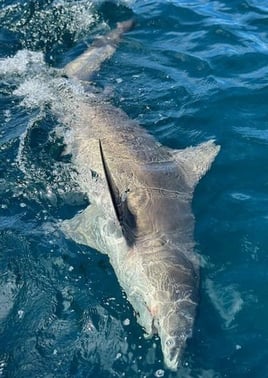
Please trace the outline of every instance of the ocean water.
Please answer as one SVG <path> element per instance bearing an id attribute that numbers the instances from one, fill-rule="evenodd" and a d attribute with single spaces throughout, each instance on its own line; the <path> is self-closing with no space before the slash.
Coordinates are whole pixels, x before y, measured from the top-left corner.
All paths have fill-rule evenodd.
<path id="1" fill-rule="evenodd" d="M 268 106 L 268 2 L 263 0 L 198 0 L 118 1 L 114 2 L 71 0 L 37 1 L 1 0 L 0 5 L 0 299 L 0 377 L 185 377 L 194 378 L 235 377 L 268 377 Z M 109 99 L 149 131 L 164 145 L 174 148 L 184 148 L 212 138 L 221 146 L 221 151 L 211 169 L 198 185 L 194 196 L 193 209 L 196 221 L 195 235 L 196 251 L 202 258 L 200 300 L 193 336 L 187 345 L 181 367 L 177 373 L 170 372 L 164 367 L 158 338 L 144 339 L 142 330 L 136 322 L 132 309 L 120 287 L 106 256 L 66 239 L 57 227 L 60 221 L 75 214 L 88 204 L 70 177 L 68 157 L 63 156 L 62 126 L 51 110 L 53 106 L 59 106 L 69 88 L 59 69 L 83 51 L 97 35 L 102 35 L 120 21 L 136 16 L 137 26 L 126 35 L 112 58 L 105 62 L 93 79 L 97 90 L 104 91 Z"/>

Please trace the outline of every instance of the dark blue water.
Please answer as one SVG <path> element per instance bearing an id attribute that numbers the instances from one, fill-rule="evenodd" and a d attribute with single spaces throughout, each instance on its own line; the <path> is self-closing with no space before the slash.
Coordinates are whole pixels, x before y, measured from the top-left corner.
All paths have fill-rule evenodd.
<path id="1" fill-rule="evenodd" d="M 268 377 L 268 106 L 268 6 L 265 0 L 225 1 L 182 0 L 178 1 L 126 1 L 112 3 L 79 1 L 29 1 L 1 0 L 0 5 L 0 284 L 0 377 L 183 377 Z M 221 145 L 221 151 L 212 168 L 196 189 L 193 205 L 196 222 L 196 251 L 202 258 L 200 300 L 193 338 L 188 343 L 181 370 L 172 374 L 164 367 L 158 339 L 145 340 L 106 256 L 67 240 L 58 230 L 59 221 L 71 216 L 86 206 L 86 200 L 78 191 L 70 176 L 67 157 L 62 157 L 63 146 L 59 122 L 51 111 L 51 104 L 60 103 L 60 78 L 54 68 L 60 68 L 78 54 L 99 34 L 103 34 L 117 22 L 136 15 L 137 27 L 127 35 L 114 56 L 104 64 L 94 79 L 96 86 L 103 89 L 117 106 L 121 107 L 154 135 L 162 144 L 175 148 L 183 148 L 213 138 Z"/>

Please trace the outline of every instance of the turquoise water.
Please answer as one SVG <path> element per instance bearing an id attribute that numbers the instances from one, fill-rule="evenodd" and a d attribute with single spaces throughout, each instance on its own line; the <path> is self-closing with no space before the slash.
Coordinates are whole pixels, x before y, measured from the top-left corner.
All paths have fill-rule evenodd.
<path id="1" fill-rule="evenodd" d="M 28 1 L 2 0 L 0 6 L 0 251 L 0 377 L 199 377 L 268 377 L 268 250 L 268 169 L 268 110 L 268 6 L 266 1 L 257 0 L 237 1 L 205 1 L 201 0 L 161 1 L 125 1 L 112 3 L 79 1 Z M 63 146 L 59 122 L 51 111 L 52 104 L 60 103 L 61 80 L 57 70 L 76 56 L 99 34 L 103 34 L 117 22 L 136 15 L 137 27 L 127 34 L 113 57 L 103 64 L 101 71 L 93 78 L 97 88 L 103 89 L 108 97 L 153 134 L 162 144 L 175 148 L 183 148 L 213 138 L 221 145 L 221 151 L 212 168 L 197 187 L 193 203 L 196 225 L 195 235 L 196 251 L 202 258 L 200 300 L 193 338 L 188 342 L 181 370 L 173 374 L 164 368 L 158 339 L 146 340 L 105 256 L 67 240 L 58 230 L 57 224 L 86 206 L 87 202 L 70 178 L 68 158 L 62 156 Z"/>

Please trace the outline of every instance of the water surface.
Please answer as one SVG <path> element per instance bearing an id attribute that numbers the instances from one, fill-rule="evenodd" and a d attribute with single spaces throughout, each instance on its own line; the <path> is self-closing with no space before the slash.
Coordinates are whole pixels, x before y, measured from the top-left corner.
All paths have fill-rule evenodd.
<path id="1" fill-rule="evenodd" d="M 268 259 L 267 255 L 268 197 L 268 114 L 267 110 L 268 88 L 268 2 L 259 0 L 235 1 L 182 0 L 178 1 L 124 1 L 111 3 L 67 0 L 27 1 L 3 0 L 0 5 L 0 249 L 0 376 L 5 377 L 177 377 L 268 377 Z M 58 231 L 59 220 L 69 218 L 88 204 L 71 179 L 67 157 L 62 156 L 63 146 L 59 122 L 50 109 L 59 102 L 58 93 L 65 93 L 65 83 L 58 70 L 84 50 L 96 35 L 103 34 L 120 21 L 136 15 L 137 27 L 125 36 L 115 55 L 103 65 L 101 70 L 94 78 L 95 85 L 155 136 L 162 144 L 174 148 L 184 148 L 213 138 L 222 146 L 221 151 L 212 168 L 196 188 L 193 206 L 196 222 L 195 238 L 197 251 L 202 258 L 200 301 L 193 337 L 188 343 L 181 370 L 174 374 L 164 368 L 158 339 L 144 340 L 142 329 L 137 325 L 133 311 L 119 285 L 106 256 L 68 240 Z"/>

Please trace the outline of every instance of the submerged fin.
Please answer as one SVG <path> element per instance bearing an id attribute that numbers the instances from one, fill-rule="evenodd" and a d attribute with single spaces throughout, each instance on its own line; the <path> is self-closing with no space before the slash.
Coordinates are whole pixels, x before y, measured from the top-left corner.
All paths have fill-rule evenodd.
<path id="1" fill-rule="evenodd" d="M 77 78 L 77 79 L 86 81 L 89 80 L 92 75 L 99 70 L 101 65 L 105 60 L 110 58 L 115 51 L 117 46 L 120 41 L 122 35 L 126 32 L 133 28 L 134 24 L 134 20 L 131 19 L 117 24 L 116 28 L 105 35 L 96 39 L 90 47 L 81 55 L 76 58 L 76 59 L 65 66 L 64 70 L 67 76 Z"/>
<path id="2" fill-rule="evenodd" d="M 99 139 L 99 146 L 101 158 L 102 163 L 105 176 L 111 199 L 117 219 L 122 229 L 123 234 L 128 244 L 131 245 L 134 243 L 134 231 L 136 227 L 135 217 L 134 216 L 129 209 L 127 205 L 127 191 L 121 196 L 118 189 L 115 184 L 106 161 L 105 158 L 101 142 Z"/>
<path id="3" fill-rule="evenodd" d="M 103 223 L 103 219 L 105 219 L 105 217 L 101 210 L 94 204 L 88 206 L 85 210 L 77 215 L 73 219 L 66 220 L 61 223 L 60 228 L 64 233 L 68 237 L 72 239 L 76 242 L 80 244 L 86 245 L 103 253 L 106 253 L 105 249 L 105 245 L 101 237 L 100 228 Z"/>
<path id="4" fill-rule="evenodd" d="M 174 158 L 180 165 L 182 165 L 187 173 L 188 184 L 194 189 L 199 181 L 205 174 L 209 169 L 212 163 L 220 150 L 220 146 L 216 145 L 213 140 L 212 140 L 202 143 L 195 147 L 189 147 L 183 150 L 171 151 Z"/>

